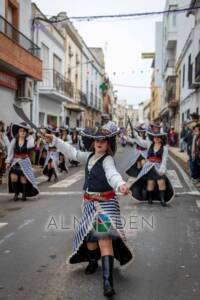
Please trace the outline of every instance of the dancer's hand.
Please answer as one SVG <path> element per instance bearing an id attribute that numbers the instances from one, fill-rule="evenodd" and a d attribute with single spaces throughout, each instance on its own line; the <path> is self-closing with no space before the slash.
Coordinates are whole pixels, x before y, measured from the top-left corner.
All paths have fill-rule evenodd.
<path id="1" fill-rule="evenodd" d="M 52 143 L 53 139 L 53 135 L 51 134 L 49 134 L 45 133 L 44 136 L 45 141 L 48 143 Z"/>
<path id="2" fill-rule="evenodd" d="M 124 185 L 119 186 L 119 191 L 124 195 L 128 195 L 129 193 L 129 189 L 126 184 L 122 184 Z"/>
<path id="3" fill-rule="evenodd" d="M 10 169 L 11 164 L 7 163 L 6 165 L 6 169 Z"/>

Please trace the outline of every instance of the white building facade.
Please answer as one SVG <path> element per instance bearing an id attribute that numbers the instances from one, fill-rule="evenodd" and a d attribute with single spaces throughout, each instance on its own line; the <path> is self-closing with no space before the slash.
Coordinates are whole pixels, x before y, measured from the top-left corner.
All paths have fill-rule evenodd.
<path id="1" fill-rule="evenodd" d="M 87 47 L 87 46 L 82 39 L 82 77 L 81 75 L 82 83 L 82 96 L 81 103 L 85 108 L 83 116 L 83 127 L 88 127 L 99 124 L 93 124 L 95 119 L 97 123 L 101 123 L 102 99 L 102 94 L 100 88 L 100 86 L 103 80 L 104 70 L 104 65 L 98 60 L 98 56 L 96 56 L 91 49 Z M 87 101 L 84 101 L 84 95 L 86 95 L 85 100 Z"/>
<path id="2" fill-rule="evenodd" d="M 165 126 L 169 127 L 171 126 L 179 128 L 179 124 L 176 124 L 179 117 L 179 102 L 176 98 L 176 67 L 178 59 L 181 53 L 185 43 L 191 30 L 193 26 L 193 21 L 191 18 L 187 18 L 184 13 L 180 13 L 172 12 L 174 13 L 165 14 L 163 18 L 163 54 L 162 75 L 161 98 L 161 118 Z M 165 10 L 171 10 L 178 9 L 184 7 L 189 7 L 190 0 L 166 0 Z"/>
<path id="3" fill-rule="evenodd" d="M 64 107 L 64 103 L 67 103 L 70 99 L 70 98 L 67 92 L 68 83 L 65 77 L 65 41 L 64 37 L 53 24 L 48 23 L 48 21 L 43 21 L 35 19 L 34 32 L 34 39 L 37 44 L 41 49 L 41 58 L 43 62 L 43 81 L 38 84 L 38 93 L 35 98 L 35 104 L 34 108 L 35 116 L 35 123 L 41 126 L 45 126 L 50 125 L 55 128 L 61 126 L 65 124 Z M 32 4 L 33 17 L 35 18 L 39 17 L 46 19 L 45 17 L 37 7 L 35 4 Z"/>
<path id="4" fill-rule="evenodd" d="M 181 87 L 180 92 L 180 124 L 186 123 L 190 121 L 190 114 L 195 113 L 200 114 L 200 9 L 191 12 L 187 13 L 187 18 L 192 18 L 193 22 L 193 27 L 190 32 L 178 60 L 180 71 L 181 69 L 181 78 L 180 83 Z M 195 8 L 196 6 L 200 7 L 200 1 L 191 1 L 190 6 Z"/>

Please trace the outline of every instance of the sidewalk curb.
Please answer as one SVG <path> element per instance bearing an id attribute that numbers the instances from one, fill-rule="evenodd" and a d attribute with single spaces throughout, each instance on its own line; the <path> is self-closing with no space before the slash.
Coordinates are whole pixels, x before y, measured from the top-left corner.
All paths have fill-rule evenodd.
<path id="1" fill-rule="evenodd" d="M 169 155 L 179 163 L 179 164 L 187 174 L 189 176 L 190 176 L 188 166 L 188 162 L 184 160 L 174 153 L 169 148 Z"/>

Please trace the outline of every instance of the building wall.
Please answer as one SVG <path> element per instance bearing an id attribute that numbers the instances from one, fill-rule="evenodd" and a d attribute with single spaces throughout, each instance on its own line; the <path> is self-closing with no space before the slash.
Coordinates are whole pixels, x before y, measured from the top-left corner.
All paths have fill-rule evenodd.
<path id="1" fill-rule="evenodd" d="M 22 120 L 18 117 L 13 108 L 13 104 L 15 103 L 16 104 L 15 100 L 16 98 L 15 91 L 4 87 L 0 86 L 0 91 L 1 107 L 4 108 L 0 110 L 0 120 L 2 120 L 6 125 L 7 126 L 12 122 L 21 122 Z M 27 116 L 30 116 L 30 110 L 31 108 L 30 103 L 22 103 L 21 105 L 23 109 Z"/>
<path id="2" fill-rule="evenodd" d="M 102 97 L 101 92 L 99 87 L 102 82 L 103 66 L 101 65 L 100 64 L 95 56 L 91 51 L 85 44 L 83 44 L 82 61 L 82 91 L 87 95 L 89 103 L 90 105 L 90 95 L 91 91 L 95 96 L 95 92 L 96 90 L 97 100 L 97 106 L 100 107 L 102 103 Z"/>
<path id="3" fill-rule="evenodd" d="M 4 17 L 5 17 L 5 0 L 0 0 L 0 15 Z"/>
<path id="4" fill-rule="evenodd" d="M 200 111 L 200 100 L 199 98 L 200 94 L 198 90 L 193 89 L 189 88 L 188 74 L 189 62 L 189 57 L 191 54 L 191 63 L 193 63 L 193 80 L 194 82 L 195 63 L 195 59 L 200 50 L 200 26 L 198 23 L 191 31 L 191 32 L 187 41 L 185 44 L 179 59 L 179 69 L 181 70 L 180 87 L 181 87 L 180 92 L 180 123 L 187 122 L 190 120 L 190 113 L 194 113 L 195 112 Z M 183 66 L 185 66 L 185 79 L 183 84 L 183 82 Z"/>
<path id="5" fill-rule="evenodd" d="M 62 106 L 60 105 L 55 101 L 45 96 L 40 94 L 39 109 L 39 113 L 43 113 L 45 117 L 44 118 L 44 124 L 38 124 L 41 125 L 47 125 L 47 116 L 50 115 L 56 117 L 57 117 L 57 124 L 55 125 L 59 126 L 63 124 L 60 124 L 60 118 L 62 115 Z"/>
<path id="6" fill-rule="evenodd" d="M 31 39 L 31 31 L 32 15 L 31 4 L 31 0 L 20 0 L 19 21 L 20 19 L 19 26 L 19 30 L 30 39 Z"/>
<path id="7" fill-rule="evenodd" d="M 190 17 L 188 18 L 185 13 L 178 13 L 174 15 L 169 13 L 169 15 L 165 14 L 163 18 L 163 60 L 162 67 L 163 79 L 166 79 L 167 73 L 165 73 L 170 71 L 171 75 L 175 75 L 175 66 L 190 32 L 194 24 L 194 20 Z M 177 5 L 177 8 L 184 7 L 189 7 L 190 3 L 190 0 L 167 0 L 165 6 L 166 11 L 172 5 Z M 161 96 L 161 111 L 165 108 L 166 104 L 165 100 L 166 92 L 166 84 L 165 80 L 162 81 Z M 165 67 L 168 60 L 174 60 L 174 67 L 167 69 Z"/>
<path id="8" fill-rule="evenodd" d="M 34 111 L 34 120 L 37 124 L 41 123 L 40 116 L 41 118 L 41 113 L 45 113 L 44 124 L 46 126 L 48 122 L 47 115 L 52 115 L 57 117 L 56 125 L 58 126 L 64 124 L 64 109 L 62 101 L 57 99 L 54 100 L 50 97 L 42 95 L 42 91 L 46 88 L 50 89 L 53 88 L 53 69 L 55 69 L 54 62 L 54 55 L 60 59 L 60 70 L 57 70 L 63 77 L 65 72 L 65 43 L 64 36 L 52 25 L 46 22 L 40 21 L 36 23 L 34 33 L 34 40 L 37 45 L 41 48 L 41 58 L 45 59 L 45 63 L 43 60 L 43 81 L 38 84 L 38 91 L 39 95 L 35 95 L 33 111 Z M 44 17 L 41 11 L 33 3 L 32 8 L 33 16 L 37 16 Z M 44 56 L 44 46 L 48 48 L 48 56 L 47 53 Z M 46 111 L 44 110 L 46 106 Z"/>

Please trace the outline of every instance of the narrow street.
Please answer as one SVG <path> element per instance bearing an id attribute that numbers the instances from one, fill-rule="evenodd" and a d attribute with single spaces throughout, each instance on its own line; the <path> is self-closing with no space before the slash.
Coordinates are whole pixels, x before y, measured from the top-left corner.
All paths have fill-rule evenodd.
<path id="1" fill-rule="evenodd" d="M 71 168 L 68 175 L 61 175 L 57 183 L 41 183 L 40 188 L 41 193 L 37 199 L 33 199 L 26 202 L 13 202 L 5 191 L 1 192 L 0 199 L 0 300 L 32 300 L 97 299 L 103 299 L 102 292 L 101 266 L 98 272 L 90 277 L 84 275 L 85 264 L 75 265 L 69 265 L 65 263 L 66 257 L 70 255 L 72 246 L 73 227 L 80 216 L 81 197 L 84 174 L 84 167 Z M 200 300 L 200 281 L 199 277 L 200 263 L 199 255 L 200 243 L 200 199 L 198 191 L 190 184 L 189 179 L 180 168 L 177 168 L 177 163 L 170 159 L 168 163 L 169 175 L 173 182 L 177 197 L 165 208 L 161 207 L 159 203 L 150 204 L 137 202 L 129 197 L 119 199 L 122 210 L 122 216 L 125 221 L 125 227 L 128 243 L 135 253 L 135 261 L 124 269 L 120 269 L 116 261 L 115 266 L 114 281 L 117 294 L 113 299 L 158 300 Z M 132 147 L 120 148 L 116 156 L 116 163 L 119 170 L 123 173 L 131 157 Z"/>

